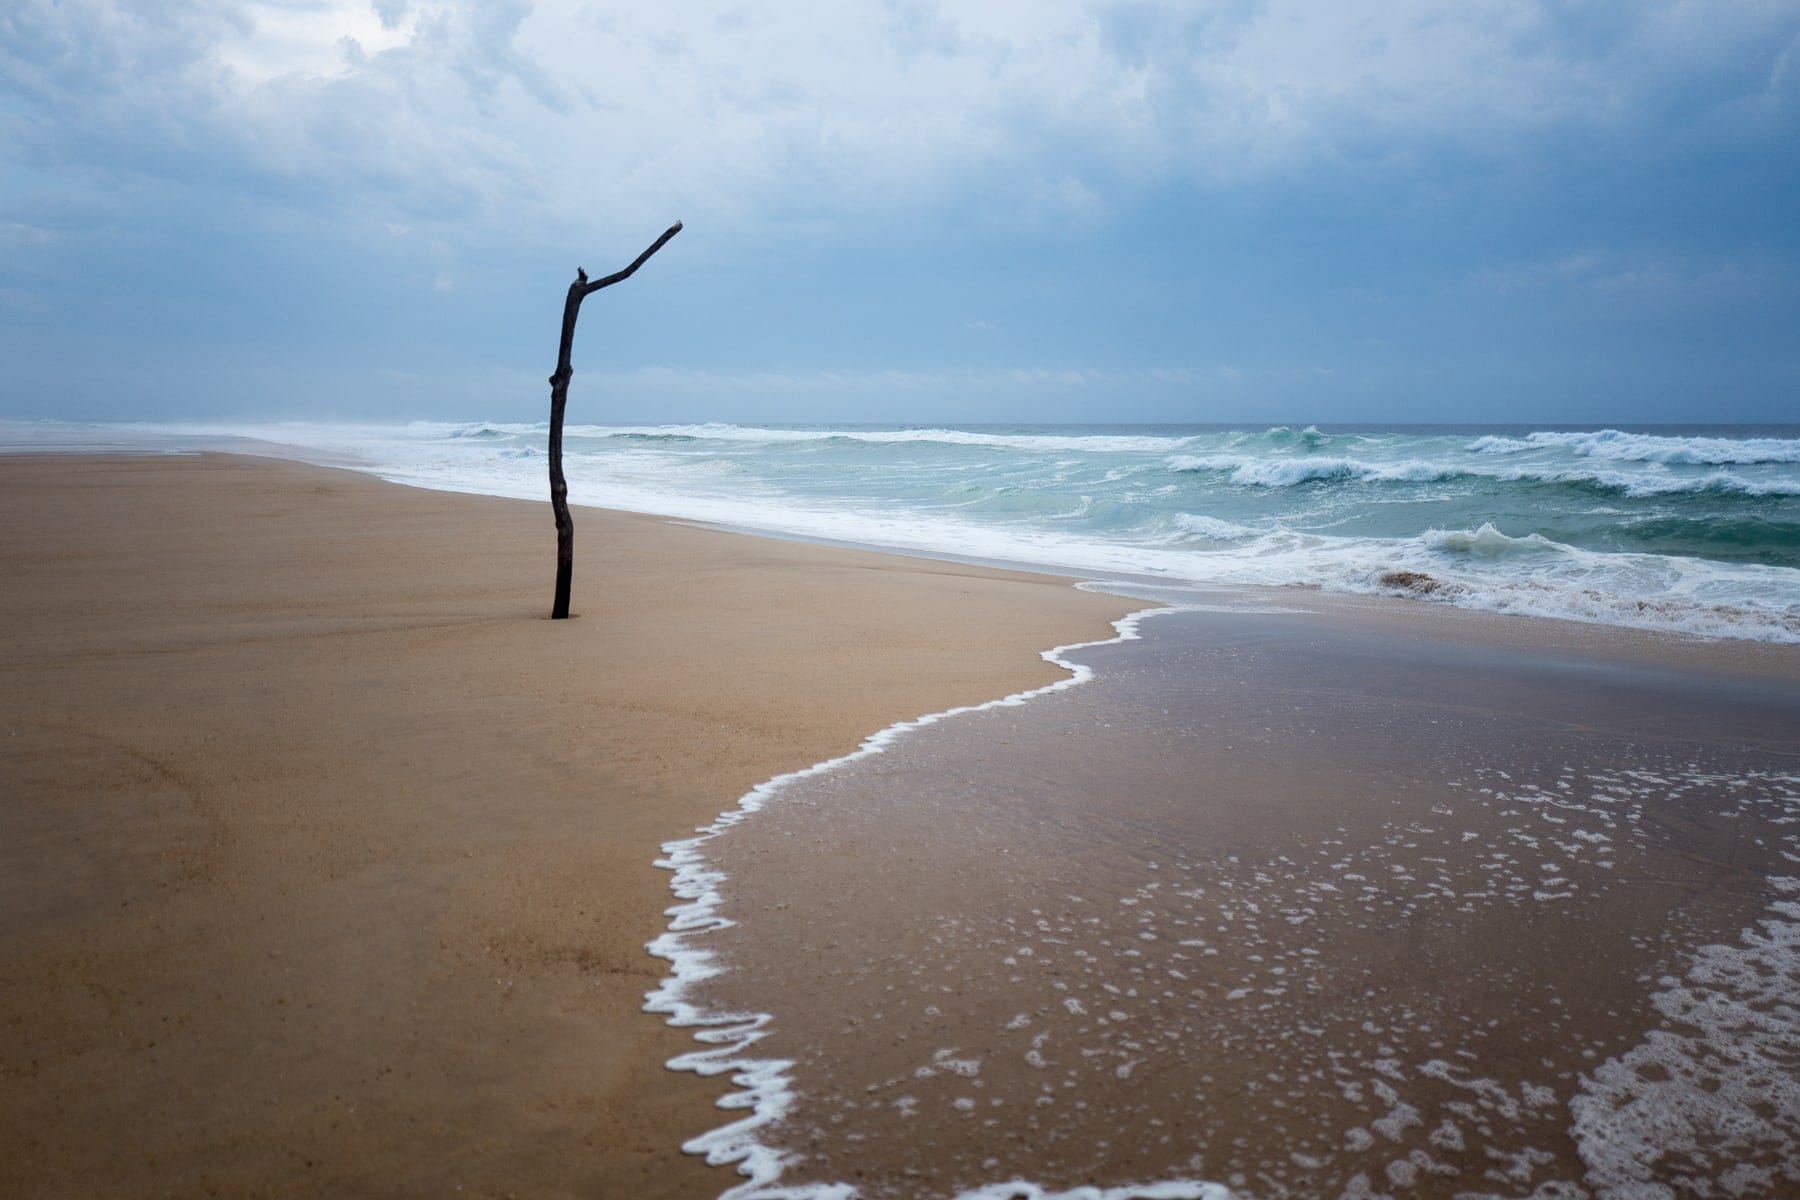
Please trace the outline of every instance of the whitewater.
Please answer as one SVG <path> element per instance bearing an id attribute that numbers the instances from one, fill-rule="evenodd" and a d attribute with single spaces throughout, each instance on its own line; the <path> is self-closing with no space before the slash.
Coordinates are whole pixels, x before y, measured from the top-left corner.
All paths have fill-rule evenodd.
<path id="1" fill-rule="evenodd" d="M 1800 426 L 1597 429 L 1395 426 L 1301 427 L 986 425 L 949 426 L 572 425 L 566 432 L 566 466 L 574 503 L 648 512 L 758 531 L 1176 585 L 1266 585 L 1401 596 L 1461 607 L 1749 640 L 1800 642 Z M 419 422 L 404 425 L 7 423 L 0 432 L 6 446 L 176 449 L 284 446 L 410 485 L 527 498 L 545 496 L 544 424 Z"/>

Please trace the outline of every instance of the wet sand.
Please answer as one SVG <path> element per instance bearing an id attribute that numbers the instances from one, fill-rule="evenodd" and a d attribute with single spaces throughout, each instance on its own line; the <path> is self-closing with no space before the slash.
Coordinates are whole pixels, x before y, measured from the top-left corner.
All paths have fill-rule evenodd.
<path id="1" fill-rule="evenodd" d="M 218 455 L 183 457 L 0 459 L 0 1196 L 713 1196 L 732 1180 L 676 1148 L 720 1119 L 712 1104 L 724 1085 L 663 1068 L 689 1041 L 638 1009 L 663 970 L 644 950 L 670 900 L 656 851 L 768 776 L 847 751 L 872 728 L 1057 678 L 1036 653 L 1047 644 L 1099 634 L 1130 602 L 1082 594 L 1051 578 L 757 539 L 618 514 L 579 512 L 574 622 L 546 621 L 554 542 L 546 505 L 403 489 L 347 472 Z"/>
<path id="2" fill-rule="evenodd" d="M 1018 708 L 995 708 L 911 733 L 880 755 L 788 787 L 763 813 L 708 846 L 709 861 L 729 875 L 722 914 L 740 925 L 696 940 L 732 965 L 694 995 L 721 1010 L 773 1013 L 753 1056 L 792 1060 L 793 1111 L 759 1136 L 798 1157 L 783 1184 L 853 1183 L 864 1197 L 942 1197 L 1022 1179 L 1051 1190 L 1173 1181 L 1213 1181 L 1253 1197 L 1800 1195 L 1800 655 L 1794 648 L 1712 644 L 1448 611 L 1292 596 L 1307 612 L 1161 613 L 1142 621 L 1143 642 L 1074 651 L 1099 677 Z"/>

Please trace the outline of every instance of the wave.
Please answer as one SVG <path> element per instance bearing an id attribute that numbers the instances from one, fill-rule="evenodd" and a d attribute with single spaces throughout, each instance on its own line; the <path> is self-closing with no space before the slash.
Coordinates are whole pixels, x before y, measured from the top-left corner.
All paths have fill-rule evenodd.
<path id="1" fill-rule="evenodd" d="M 1535 533 L 1516 538 L 1503 533 L 1490 521 L 1473 530 L 1429 530 L 1422 537 L 1423 544 L 1430 550 L 1442 553 L 1474 556 L 1492 559 L 1496 558 L 1569 552 L 1572 548 Z"/>
<path id="2" fill-rule="evenodd" d="M 1166 460 L 1167 469 L 1179 473 L 1217 472 L 1226 474 L 1230 483 L 1242 486 L 1283 488 L 1323 482 L 1348 482 L 1414 484 L 1463 480 L 1576 487 L 1607 494 L 1641 497 L 1714 494 L 1753 497 L 1783 497 L 1800 495 L 1800 479 L 1754 479 L 1726 472 L 1715 472 L 1702 476 L 1631 474 L 1617 471 L 1541 468 L 1489 469 L 1412 459 L 1386 463 L 1342 457 L 1264 458 L 1228 455 L 1173 455 Z"/>
<path id="3" fill-rule="evenodd" d="M 721 443 L 743 447 L 820 444 L 978 447 L 1023 453 L 1164 455 L 1167 469 L 1178 472 L 1220 472 L 1238 486 L 1281 488 L 1321 482 L 1425 483 L 1472 479 L 1573 486 L 1635 497 L 1700 494 L 1784 497 L 1800 495 L 1800 479 L 1753 478 L 1720 470 L 1704 475 L 1676 475 L 1559 467 L 1545 463 L 1506 468 L 1414 458 L 1391 462 L 1308 453 L 1333 440 L 1312 425 L 1300 430 L 1278 425 L 1260 432 L 1198 434 L 1034 433 L 941 428 L 765 427 L 720 423 L 656 425 L 570 425 L 564 433 L 571 440 L 665 444 Z M 1561 450 L 1578 458 L 1652 466 L 1750 466 L 1800 463 L 1800 438 L 1723 438 L 1633 434 L 1610 429 L 1591 432 L 1533 432 L 1521 437 L 1485 435 L 1462 447 L 1466 453 L 1489 458 Z M 478 442 L 542 437 L 548 428 L 544 423 L 475 422 L 462 424 L 415 422 L 408 430 L 426 437 Z M 1175 453 L 1221 442 L 1240 453 Z M 1266 445 L 1277 456 L 1251 449 L 1254 442 Z"/>
<path id="4" fill-rule="evenodd" d="M 1297 431 L 1287 426 L 1274 426 L 1260 432 L 1217 430 L 1204 434 L 1018 433 L 963 429 L 931 428 L 884 429 L 848 427 L 799 428 L 746 426 L 724 423 L 646 426 L 584 426 L 582 436 L 685 439 L 764 443 L 840 441 L 886 444 L 918 442 L 978 446 L 1041 452 L 1161 453 L 1221 438 L 1232 444 L 1261 440 L 1276 445 L 1315 448 L 1331 441 L 1332 437 L 1311 424 Z"/>
<path id="5" fill-rule="evenodd" d="M 1469 474 L 1504 482 L 1519 482 L 1574 486 L 1601 493 L 1640 497 L 1712 494 L 1722 496 L 1779 497 L 1800 495 L 1800 480 L 1775 479 L 1759 480 L 1717 471 L 1704 476 L 1630 475 L 1617 472 L 1570 470 L 1518 470 L 1495 472 L 1473 472 Z"/>
<path id="6" fill-rule="evenodd" d="M 1216 542 L 1239 541 L 1258 536 L 1260 531 L 1231 521 L 1202 514 L 1183 513 L 1174 514 L 1173 520 L 1176 528 L 1185 534 Z"/>
<path id="7" fill-rule="evenodd" d="M 1162 453 L 1193 443 L 1192 435 L 1049 434 L 993 432 L 939 428 L 877 429 L 835 427 L 817 428 L 786 428 L 745 426 L 723 423 L 644 426 L 581 426 L 568 432 L 581 437 L 644 440 L 708 441 L 771 445 L 787 443 L 849 442 L 882 445 L 917 443 L 983 447 L 1033 452 Z"/>
<path id="8" fill-rule="evenodd" d="M 1795 569 L 1751 563 L 1729 563 L 1665 553 L 1602 552 L 1569 545 L 1535 533 L 1514 537 L 1486 521 L 1474 530 L 1431 530 L 1416 538 L 1391 539 L 1328 553 L 1336 580 L 1323 583 L 1328 588 L 1421 598 L 1479 610 L 1720 637 L 1800 644 L 1800 604 L 1793 603 Z"/>
<path id="9" fill-rule="evenodd" d="M 1613 429 L 1588 432 L 1533 432 L 1521 438 L 1488 435 L 1478 438 L 1466 447 L 1470 452 L 1485 454 L 1513 454 L 1536 450 L 1562 448 L 1580 457 L 1617 461 L 1660 463 L 1668 465 L 1736 465 L 1800 463 L 1800 439 L 1691 437 L 1629 433 Z"/>
<path id="10" fill-rule="evenodd" d="M 506 437 L 543 436 L 548 432 L 548 423 L 476 422 L 453 423 L 426 421 L 414 421 L 402 428 L 408 433 L 428 438 L 439 438 L 455 440 L 492 440 Z"/>
<path id="11" fill-rule="evenodd" d="M 1679 515 L 1656 515 L 1625 521 L 1615 527 L 1620 539 L 1660 554 L 1687 554 L 1716 559 L 1765 562 L 1774 565 L 1792 565 L 1800 553 L 1800 521 L 1774 519 L 1756 513 L 1699 517 Z"/>
<path id="12" fill-rule="evenodd" d="M 1800 642 L 1800 471 L 1775 463 L 1731 468 L 1571 459 L 1566 451 L 1470 453 L 1467 436 L 1436 434 L 1338 435 L 1339 453 L 1308 453 L 1291 429 L 1192 432 L 1185 438 L 1077 430 L 764 430 L 732 425 L 570 427 L 573 502 L 803 537 L 1043 566 L 1089 577 L 1159 579 L 1177 586 L 1273 585 L 1417 596 L 1464 606 L 1747 639 Z M 442 422 L 405 425 L 106 426 L 58 426 L 70 444 L 216 447 L 221 436 L 311 448 L 321 462 L 354 467 L 409 485 L 542 500 L 542 424 Z M 914 441 L 949 434 L 963 443 L 1090 446 L 1099 437 L 1156 445 L 1157 453 L 1131 455 L 921 452 L 904 456 L 846 449 L 816 456 L 757 446 L 748 439 L 822 440 L 848 433 L 861 440 Z M 687 437 L 723 432 L 726 440 L 704 444 L 618 440 L 646 433 Z"/>
<path id="13" fill-rule="evenodd" d="M 1331 436 L 1320 431 L 1316 425 L 1309 425 L 1298 432 L 1287 426 L 1276 426 L 1268 429 L 1260 436 L 1267 440 L 1279 444 L 1298 443 L 1313 447 L 1325 444 L 1331 441 Z"/>
<path id="14" fill-rule="evenodd" d="M 1164 464 L 1174 472 L 1227 472 L 1233 484 L 1276 488 L 1296 486 L 1314 482 L 1351 481 L 1414 483 L 1440 481 L 1469 473 L 1459 469 L 1416 460 L 1384 464 L 1340 457 L 1257 458 L 1248 456 L 1214 455 L 1208 456 L 1174 455 Z"/>

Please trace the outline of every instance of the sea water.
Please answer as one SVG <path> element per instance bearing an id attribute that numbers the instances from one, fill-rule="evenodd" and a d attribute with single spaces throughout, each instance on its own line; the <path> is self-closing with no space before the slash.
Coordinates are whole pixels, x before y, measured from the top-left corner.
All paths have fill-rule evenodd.
<path id="1" fill-rule="evenodd" d="M 1800 775 L 1793 763 L 1800 691 L 1471 643 L 1449 645 L 1307 612 L 1166 610 L 1124 623 L 1132 641 L 1063 650 L 1071 682 L 882 733 L 860 754 L 764 785 L 716 829 L 668 848 L 683 906 L 655 949 L 675 973 L 651 1001 L 707 1044 L 675 1065 L 736 1078 L 735 1120 L 689 1145 L 744 1173 L 730 1200 L 1129 1198 L 1630 1200 L 1791 1196 L 1800 1185 Z"/>
<path id="2" fill-rule="evenodd" d="M 1071 573 L 1155 578 L 1179 584 L 1260 584 L 1395 595 L 1466 607 L 1765 641 L 1800 642 L 1800 426 L 1606 428 L 1310 426 L 759 426 L 716 425 L 570 426 L 566 431 L 566 468 L 573 502 L 669 515 L 789 535 L 1056 568 Z M 181 445 L 235 437 L 300 446 L 407 484 L 530 498 L 547 495 L 544 424 L 420 422 L 401 426 L 261 425 L 3 426 L 0 443 L 75 439 Z"/>

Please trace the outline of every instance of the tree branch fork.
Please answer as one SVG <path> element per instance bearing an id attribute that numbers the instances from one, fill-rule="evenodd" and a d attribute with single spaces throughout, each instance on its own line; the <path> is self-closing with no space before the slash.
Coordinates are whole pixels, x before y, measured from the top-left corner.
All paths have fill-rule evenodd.
<path id="1" fill-rule="evenodd" d="M 677 220 L 625 268 L 591 282 L 582 268 L 578 267 L 575 280 L 570 284 L 565 301 L 556 371 L 548 378 L 551 385 L 551 408 L 548 448 L 550 493 L 558 540 L 558 567 L 551 619 L 567 619 L 572 579 L 573 525 L 567 502 L 567 485 L 562 466 L 563 425 L 568 386 L 573 374 L 571 359 L 574 333 L 581 303 L 587 295 L 629 278 L 684 227 Z"/>

